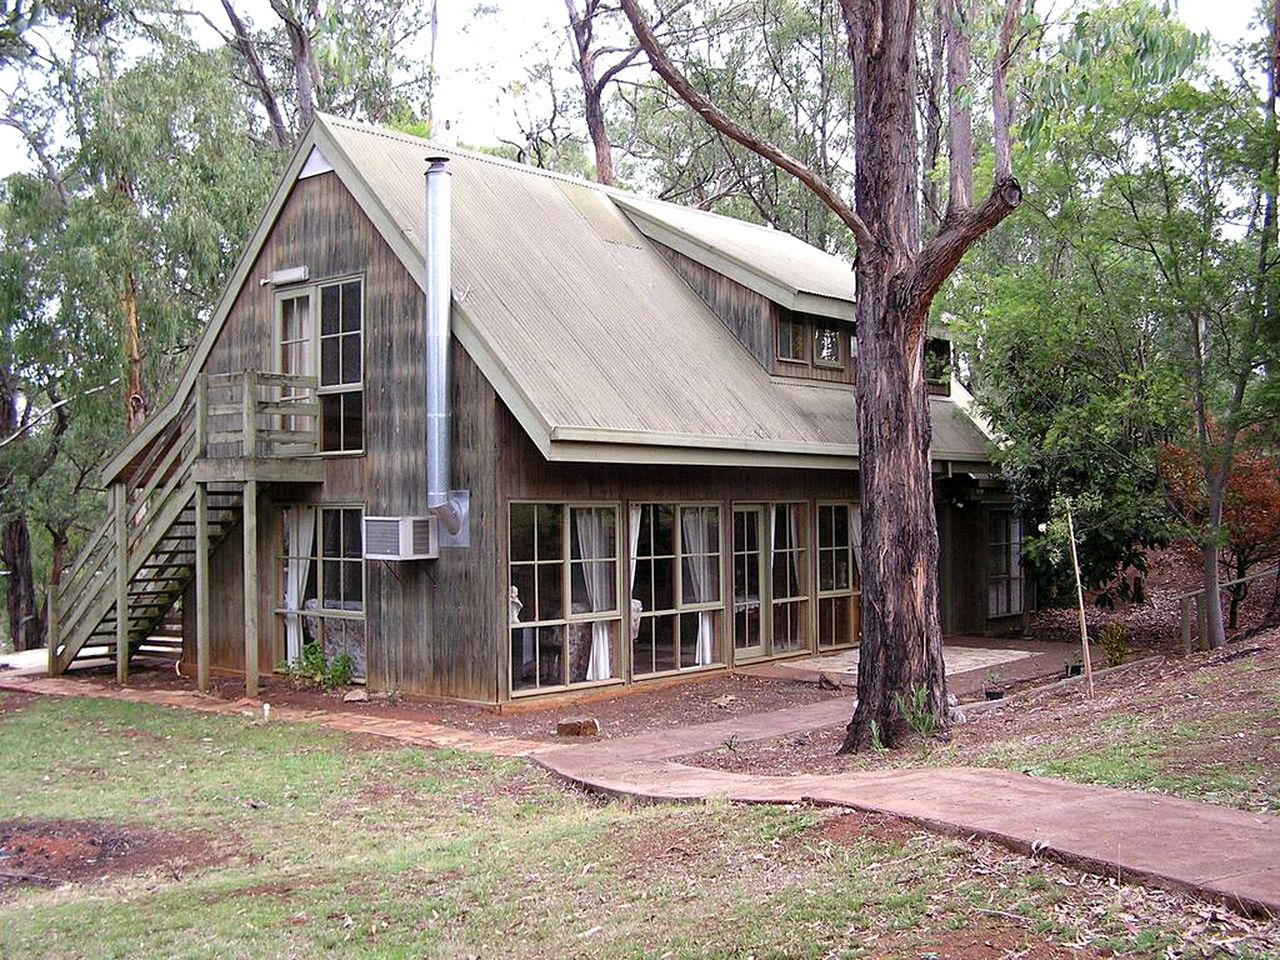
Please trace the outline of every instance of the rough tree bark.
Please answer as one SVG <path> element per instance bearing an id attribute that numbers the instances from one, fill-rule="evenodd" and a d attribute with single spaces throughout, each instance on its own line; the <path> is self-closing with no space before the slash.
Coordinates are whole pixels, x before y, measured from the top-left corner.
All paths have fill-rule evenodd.
<path id="1" fill-rule="evenodd" d="M 937 604 L 937 531 L 932 499 L 929 402 L 924 377 L 924 333 L 932 300 L 969 247 L 1019 206 L 1022 191 L 1009 166 L 1008 131 L 997 131 L 996 179 L 990 196 L 977 208 L 949 203 L 947 216 L 930 242 L 921 245 L 919 216 L 920 188 L 914 109 L 916 3 L 906 0 L 841 0 L 855 82 L 856 210 L 799 161 L 731 119 L 683 77 L 660 46 L 636 0 L 620 2 L 654 68 L 673 89 L 714 128 L 799 179 L 848 226 L 856 242 L 857 397 L 863 546 L 862 636 L 857 706 L 842 750 L 862 750 L 877 741 L 891 747 L 909 730 L 903 707 L 915 689 L 926 691 L 926 709 L 940 728 L 946 725 L 945 682 Z M 1021 0 L 1011 0 L 993 74 L 1002 81 Z M 1008 122 L 1007 98 L 993 114 L 996 127 Z"/>

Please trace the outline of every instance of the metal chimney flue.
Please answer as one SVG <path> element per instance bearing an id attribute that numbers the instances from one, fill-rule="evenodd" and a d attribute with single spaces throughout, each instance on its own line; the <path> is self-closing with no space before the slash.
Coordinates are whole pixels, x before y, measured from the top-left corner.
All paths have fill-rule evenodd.
<path id="1" fill-rule="evenodd" d="M 469 492 L 450 489 L 452 463 L 451 440 L 452 413 L 450 399 L 451 297 L 451 177 L 446 156 L 428 157 L 425 198 L 425 382 L 427 481 L 427 510 L 439 519 L 441 547 L 469 546 Z"/>

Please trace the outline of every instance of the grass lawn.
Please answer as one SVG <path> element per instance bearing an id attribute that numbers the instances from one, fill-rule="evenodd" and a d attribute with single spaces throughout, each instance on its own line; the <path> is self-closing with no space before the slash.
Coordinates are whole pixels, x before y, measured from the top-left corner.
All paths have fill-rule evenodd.
<path id="1" fill-rule="evenodd" d="M 1171 895 L 1121 886 L 975 844 L 922 834 L 896 822 L 806 808 L 644 805 L 594 799 L 563 786 L 524 761 L 389 746 L 297 725 L 197 714 L 108 701 L 42 698 L 20 701 L 0 692 L 0 820 L 97 821 L 176 841 L 173 855 L 140 872 L 119 872 L 56 886 L 0 885 L 0 958 L 148 957 L 629 958 L 955 958 L 1125 956 L 1210 957 L 1218 940 L 1233 939 L 1236 957 L 1276 956 L 1280 927 L 1252 924 Z"/>

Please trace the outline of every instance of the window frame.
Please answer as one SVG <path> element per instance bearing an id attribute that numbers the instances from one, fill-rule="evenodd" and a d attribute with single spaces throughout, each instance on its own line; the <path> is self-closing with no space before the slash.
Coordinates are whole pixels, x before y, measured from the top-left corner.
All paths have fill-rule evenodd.
<path id="1" fill-rule="evenodd" d="M 636 669 L 634 655 L 635 640 L 627 638 L 632 680 L 639 682 L 675 675 L 724 668 L 727 663 L 724 640 L 726 617 L 725 549 L 726 535 L 723 503 L 718 501 L 646 500 L 626 502 L 629 522 L 631 507 L 670 507 L 673 511 L 672 554 L 636 554 L 636 562 L 671 559 L 674 584 L 673 594 L 674 607 L 661 610 L 641 610 L 641 620 L 659 617 L 674 617 L 676 625 L 674 645 L 677 667 L 647 670 L 642 673 Z M 719 600 L 685 603 L 683 567 L 685 553 L 683 545 L 683 512 L 687 509 L 709 509 L 715 509 L 717 518 L 716 559 L 718 570 Z M 708 664 L 679 665 L 679 653 L 681 649 L 680 620 L 683 614 L 719 611 L 720 615 L 713 661 Z M 632 598 L 632 586 L 628 583 L 627 592 L 628 606 Z M 625 559 L 628 572 L 633 558 L 628 554 Z M 628 529 L 627 549 L 632 540 Z"/>
<path id="2" fill-rule="evenodd" d="M 769 652 L 772 657 L 786 656 L 817 649 L 814 631 L 814 614 L 816 610 L 816 583 L 813 566 L 816 559 L 814 548 L 816 541 L 812 534 L 811 523 L 816 511 L 811 511 L 811 500 L 780 500 L 768 502 L 769 548 L 767 572 L 769 578 L 770 598 Z M 790 509 L 798 507 L 803 510 L 802 522 L 796 526 L 803 537 L 803 545 L 799 547 L 792 546 L 778 550 L 777 511 L 779 507 Z M 775 588 L 774 568 L 779 557 L 784 558 L 784 569 L 790 566 L 788 559 L 798 553 L 801 561 L 796 567 L 802 575 L 801 593 L 780 596 Z M 798 621 L 803 630 L 803 641 L 797 645 L 780 647 L 778 625 L 780 608 L 799 607 L 801 615 Z"/>
<path id="3" fill-rule="evenodd" d="M 622 606 L 622 550 L 621 501 L 561 501 L 546 499 L 512 498 L 507 501 L 505 540 L 507 580 L 509 586 L 515 582 L 511 572 L 517 566 L 534 567 L 536 590 L 538 568 L 558 564 L 560 568 L 561 618 L 512 622 L 509 608 L 506 627 L 507 663 L 507 689 L 509 697 L 513 699 L 569 690 L 576 690 L 625 683 L 626 665 L 623 655 L 624 640 Z M 562 647 L 559 683 L 543 685 L 535 679 L 534 685 L 517 689 L 514 684 L 515 658 L 512 652 L 512 631 L 520 627 L 535 630 L 535 644 L 540 644 L 536 633 L 543 628 L 595 622 L 616 623 L 617 649 L 613 658 L 616 668 L 613 676 L 599 680 L 584 680 L 575 682 L 568 678 L 569 664 Z M 572 560 L 572 510 L 583 508 L 611 508 L 614 512 L 614 555 L 611 559 L 615 566 L 614 609 L 610 611 L 592 611 L 576 614 L 572 613 L 572 567 L 574 563 L 591 562 Z M 562 555 L 558 560 L 539 561 L 535 540 L 533 560 L 512 560 L 512 511 L 516 506 L 558 507 L 563 511 L 560 520 Z M 522 597 L 522 610 L 528 602 Z M 540 664 L 541 658 L 537 654 L 535 662 Z M 563 644 L 567 645 L 567 628 Z"/>
<path id="4" fill-rule="evenodd" d="M 846 366 L 846 359 L 843 346 L 844 338 L 841 334 L 838 320 L 814 315 L 815 319 L 807 325 L 810 331 L 809 337 L 813 366 L 817 368 L 843 371 Z M 817 350 L 817 341 L 820 331 L 827 331 L 835 335 L 836 352 L 837 356 L 834 361 L 820 359 Z"/>
<path id="5" fill-rule="evenodd" d="M 778 362 L 803 366 L 810 366 L 809 346 L 809 324 L 800 316 L 790 311 L 784 313 L 779 311 L 775 325 L 775 356 Z M 800 331 L 799 340 L 802 355 L 798 357 L 785 356 L 782 350 L 784 325 L 798 327 Z"/>
<path id="6" fill-rule="evenodd" d="M 986 528 L 986 587 L 987 619 L 1001 619 L 1022 615 L 1025 610 L 1025 577 L 1021 562 L 1022 533 L 1021 520 L 1011 507 L 993 507 L 988 510 Z M 991 552 L 997 548 L 1003 548 L 1006 573 L 993 573 L 990 563 Z M 1000 520 L 1002 540 L 992 540 L 992 524 Z M 992 604 L 992 587 L 1001 587 L 1000 594 L 1003 598 L 1003 604 Z M 1014 604 L 1013 586 L 1016 582 L 1018 589 L 1017 595 L 1018 603 Z M 1014 555 L 1015 543 L 1018 548 L 1016 563 Z M 1015 524 L 1018 530 L 1016 540 L 1014 536 Z"/>
<path id="7" fill-rule="evenodd" d="M 305 282 L 280 286 L 273 291 L 273 367 L 284 372 L 284 302 L 306 296 L 310 299 L 307 317 L 309 354 L 312 370 L 301 375 L 315 377 L 315 401 L 322 411 L 316 416 L 318 455 L 328 457 L 361 456 L 367 452 L 367 399 L 366 382 L 367 360 L 367 282 L 365 274 L 361 272 Z M 323 336 L 321 332 L 322 293 L 326 288 L 339 287 L 356 282 L 360 284 L 360 321 L 359 326 L 360 348 L 360 379 L 356 382 L 325 386 L 321 383 Z M 356 447 L 327 450 L 323 448 L 324 436 L 323 396 L 346 394 L 360 392 L 362 410 L 360 444 Z M 282 399 L 301 395 L 299 391 L 288 390 L 282 392 Z M 326 338 L 340 340 L 351 332 L 340 331 Z M 300 343 L 305 341 L 291 339 L 288 343 Z M 339 431 L 343 427 L 339 416 Z"/>
<path id="8" fill-rule="evenodd" d="M 857 645 L 860 631 L 861 574 L 853 535 L 856 512 L 861 508 L 857 501 L 831 500 L 816 500 L 815 505 L 815 592 L 815 628 L 814 641 L 817 651 L 828 651 Z M 848 596 L 852 605 L 851 615 L 853 635 L 849 641 L 824 645 L 821 639 L 821 608 L 823 599 L 835 599 Z M 824 508 L 846 508 L 848 519 L 848 543 L 843 547 L 823 547 L 822 542 L 822 515 Z M 838 556 L 842 550 L 848 555 L 850 574 L 848 589 L 823 590 L 821 582 L 822 556 L 824 552 L 833 554 L 833 558 Z"/>

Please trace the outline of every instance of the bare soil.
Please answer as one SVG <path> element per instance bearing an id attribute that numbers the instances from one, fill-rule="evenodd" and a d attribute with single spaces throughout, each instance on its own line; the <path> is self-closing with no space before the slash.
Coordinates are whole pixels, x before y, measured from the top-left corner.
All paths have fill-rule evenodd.
<path id="1" fill-rule="evenodd" d="M 275 676 L 265 678 L 262 699 L 274 705 L 374 717 L 414 720 L 521 739 L 565 742 L 556 732 L 557 721 L 567 717 L 595 717 L 600 723 L 602 739 L 645 733 L 823 701 L 836 697 L 849 698 L 852 713 L 853 689 L 825 690 L 811 683 L 722 673 L 661 687 L 636 686 L 591 700 L 534 707 L 501 713 L 471 705 L 399 696 L 387 697 L 374 693 L 367 702 L 344 703 L 345 690 L 327 691 Z M 191 681 L 166 669 L 134 669 L 129 686 L 148 689 L 191 690 Z M 233 702 L 243 697 L 243 682 L 234 678 L 214 678 L 212 694 Z M 115 685 L 112 678 L 97 674 L 92 680 L 106 686 Z"/>
<path id="2" fill-rule="evenodd" d="M 0 821 L 0 889 L 24 885 L 52 886 L 95 881 L 114 876 L 131 875 L 159 869 L 173 879 L 179 879 L 188 868 L 224 862 L 229 855 L 212 844 L 209 837 L 200 833 L 167 831 L 148 828 L 128 828 L 105 822 L 65 820 L 27 820 Z"/>
<path id="3" fill-rule="evenodd" d="M 1280 706 L 1276 689 L 1280 681 L 1280 632 L 1280 627 L 1236 642 L 1221 650 L 1201 653 L 1098 679 L 1094 699 L 1086 699 L 1082 683 L 1007 702 L 970 714 L 970 722 L 952 728 L 945 752 L 947 764 L 971 764 L 1005 742 L 1033 746 L 1097 738 L 1099 726 L 1118 715 L 1152 720 L 1167 729 L 1176 724 L 1220 721 L 1234 716 L 1274 714 Z M 767 775 L 839 773 L 903 761 L 900 755 L 837 756 L 845 732 L 842 725 L 719 749 L 681 760 L 691 765 L 734 772 Z M 1253 764 L 1280 771 L 1280 742 L 1270 726 L 1244 723 L 1205 737 L 1183 750 L 1179 761 L 1193 773 L 1209 760 L 1234 770 Z"/>

